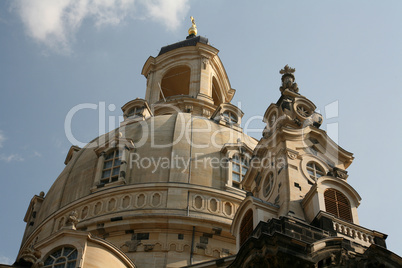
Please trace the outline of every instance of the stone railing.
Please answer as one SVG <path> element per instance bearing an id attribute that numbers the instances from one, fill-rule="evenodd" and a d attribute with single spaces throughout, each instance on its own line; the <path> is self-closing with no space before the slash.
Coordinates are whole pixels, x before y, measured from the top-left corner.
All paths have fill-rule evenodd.
<path id="1" fill-rule="evenodd" d="M 369 246 L 371 244 L 375 244 L 373 231 L 368 230 L 364 228 L 336 219 L 334 219 L 333 223 L 333 227 L 335 231 L 339 234 L 344 235 L 351 238 L 357 242 L 357 243 Z"/>

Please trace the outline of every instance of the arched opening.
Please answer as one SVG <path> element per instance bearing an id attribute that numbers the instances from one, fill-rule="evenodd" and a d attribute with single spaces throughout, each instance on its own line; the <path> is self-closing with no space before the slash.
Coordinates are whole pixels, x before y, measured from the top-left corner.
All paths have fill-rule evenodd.
<path id="1" fill-rule="evenodd" d="M 161 87 L 163 94 L 165 98 L 176 95 L 189 95 L 190 78 L 191 70 L 188 66 L 179 66 L 174 68 L 173 68 L 166 73 L 163 77 L 161 81 Z M 160 100 L 164 97 L 160 94 Z"/>
<path id="2" fill-rule="evenodd" d="M 128 117 L 139 117 L 143 116 L 144 107 L 142 106 L 137 106 L 132 108 L 128 111 L 127 116 Z"/>
<path id="3" fill-rule="evenodd" d="M 253 212 L 250 208 L 245 214 L 242 220 L 240 227 L 240 245 L 243 245 L 244 243 L 249 237 L 252 234 L 253 230 Z"/>
<path id="4" fill-rule="evenodd" d="M 217 106 L 224 102 L 220 99 L 220 92 L 221 92 L 217 81 L 215 77 L 213 77 L 212 86 L 212 96 L 214 103 L 215 106 Z"/>
<path id="5" fill-rule="evenodd" d="M 78 253 L 76 249 L 71 247 L 64 247 L 62 248 L 52 252 L 46 259 L 44 263 L 44 268 L 51 268 L 55 267 L 60 268 L 65 268 L 76 267 L 76 263 L 78 255 Z"/>
<path id="6" fill-rule="evenodd" d="M 327 189 L 324 193 L 324 198 L 325 202 L 326 212 L 330 213 L 339 218 L 348 221 L 352 222 L 352 217 L 351 208 L 349 202 L 349 201 L 346 196 L 339 191 L 335 189 L 329 188 L 331 189 Z"/>

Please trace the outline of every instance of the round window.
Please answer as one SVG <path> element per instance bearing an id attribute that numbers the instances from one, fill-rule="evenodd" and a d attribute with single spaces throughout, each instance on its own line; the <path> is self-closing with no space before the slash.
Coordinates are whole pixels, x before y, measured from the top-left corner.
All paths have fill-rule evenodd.
<path id="1" fill-rule="evenodd" d="M 296 112 L 301 116 L 305 118 L 309 117 L 310 116 L 312 112 L 311 111 L 307 106 L 303 104 L 298 104 L 296 108 Z"/>
<path id="2" fill-rule="evenodd" d="M 309 175 L 311 179 L 312 179 L 315 181 L 319 178 L 325 175 L 326 175 L 324 170 L 318 163 L 311 161 L 312 162 L 308 162 L 306 168 Z"/>

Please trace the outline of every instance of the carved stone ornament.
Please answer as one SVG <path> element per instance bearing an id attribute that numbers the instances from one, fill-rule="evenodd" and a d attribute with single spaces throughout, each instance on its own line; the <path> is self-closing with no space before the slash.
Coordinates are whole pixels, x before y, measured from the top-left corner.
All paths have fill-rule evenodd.
<path id="1" fill-rule="evenodd" d="M 32 267 L 33 268 L 40 268 L 44 266 L 44 262 L 43 261 L 39 261 L 35 263 Z"/>
<path id="2" fill-rule="evenodd" d="M 270 129 L 266 127 L 265 127 L 262 133 L 263 138 L 267 139 L 268 138 L 272 135 L 272 131 L 270 131 Z"/>
<path id="3" fill-rule="evenodd" d="M 155 245 L 153 244 L 145 244 L 144 247 L 144 251 L 147 251 L 145 252 L 153 250 Z"/>
<path id="4" fill-rule="evenodd" d="M 136 240 L 130 240 L 132 241 L 128 241 L 122 246 L 127 246 L 128 248 L 128 252 L 136 252 L 138 247 L 141 243 L 140 241 Z"/>
<path id="5" fill-rule="evenodd" d="M 282 74 L 282 79 L 281 77 L 282 83 L 282 84 L 280 88 L 281 93 L 285 91 L 287 89 L 293 92 L 298 93 L 299 90 L 298 87 L 297 83 L 293 82 L 295 81 L 295 77 L 293 73 L 295 72 L 295 68 L 292 68 L 287 65 L 281 70 L 280 69 L 280 74 Z"/>
<path id="6" fill-rule="evenodd" d="M 311 116 L 312 124 L 317 128 L 319 128 L 321 125 L 323 121 L 323 118 L 321 114 L 314 112 Z"/>
<path id="7" fill-rule="evenodd" d="M 343 180 L 347 179 L 348 175 L 347 176 L 347 171 L 340 169 L 335 167 L 333 171 L 335 177 L 342 179 L 345 179 Z"/>
<path id="8" fill-rule="evenodd" d="M 294 122 L 299 126 L 303 125 L 302 124 L 300 120 L 298 118 L 294 118 Z"/>
<path id="9" fill-rule="evenodd" d="M 288 151 L 287 154 L 288 157 L 293 160 L 297 158 L 297 153 L 292 152 Z"/>
<path id="10" fill-rule="evenodd" d="M 76 225 L 78 222 L 78 214 L 75 210 L 73 211 L 72 211 L 66 221 L 66 227 L 71 229 L 76 230 Z"/>
<path id="11" fill-rule="evenodd" d="M 193 112 L 193 106 L 191 105 L 185 105 L 185 108 L 186 112 Z"/>
<path id="12" fill-rule="evenodd" d="M 211 111 L 207 109 L 205 109 L 203 108 L 202 112 L 204 116 L 209 117 L 211 116 Z"/>
<path id="13" fill-rule="evenodd" d="M 202 57 L 203 69 L 205 70 L 206 69 L 208 64 L 209 64 L 209 59 L 206 57 Z"/>
<path id="14" fill-rule="evenodd" d="M 37 250 L 33 249 L 35 248 L 27 247 L 22 253 L 21 258 L 28 262 L 33 263 L 31 264 L 36 264 L 41 256 L 41 252 Z"/>

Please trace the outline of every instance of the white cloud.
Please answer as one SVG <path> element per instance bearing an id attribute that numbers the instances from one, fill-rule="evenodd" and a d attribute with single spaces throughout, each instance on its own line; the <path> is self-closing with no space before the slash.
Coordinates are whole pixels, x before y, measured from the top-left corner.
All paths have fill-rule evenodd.
<path id="1" fill-rule="evenodd" d="M 119 25 L 126 17 L 139 18 L 147 18 L 161 23 L 169 30 L 173 30 L 177 28 L 180 20 L 189 9 L 188 0 L 16 0 L 13 3 L 13 9 L 17 11 L 23 22 L 28 35 L 40 43 L 42 43 L 54 50 L 61 52 L 69 52 L 71 44 L 84 19 L 92 19 L 97 27 L 104 25 Z"/>
<path id="2" fill-rule="evenodd" d="M 0 148 L 3 147 L 4 141 L 5 143 L 6 138 L 3 132 L 3 131 L 0 130 Z"/>
<path id="3" fill-rule="evenodd" d="M 187 5 L 187 0 L 158 0 L 154 1 L 145 1 L 145 8 L 146 6 L 148 16 L 154 20 L 158 21 L 162 23 L 170 30 L 174 30 L 179 26 L 180 20 L 183 15 L 188 12 L 189 8 L 188 3 Z"/>
<path id="4" fill-rule="evenodd" d="M 23 159 L 20 155 L 16 154 L 7 155 L 1 154 L 0 156 L 0 160 L 8 163 L 13 161 L 17 161 L 21 162 L 24 161 L 24 157 Z"/>
<path id="5" fill-rule="evenodd" d="M 1 154 L 0 155 L 0 161 L 8 162 L 15 161 L 24 161 L 23 157 L 19 156 L 21 155 L 15 154 L 6 155 L 3 153 Z M 7 139 L 2 130 L 0 130 L 0 148 L 2 148 L 6 139 Z M 2 263 L 1 260 L 2 256 L 0 256 L 0 263 Z"/>
<path id="6" fill-rule="evenodd" d="M 5 256 L 0 256 L 0 264 L 7 264 L 9 265 L 13 264 L 14 261 L 10 258 Z"/>
<path id="7" fill-rule="evenodd" d="M 36 151 L 34 151 L 34 156 L 37 157 L 42 157 L 42 154 Z"/>

